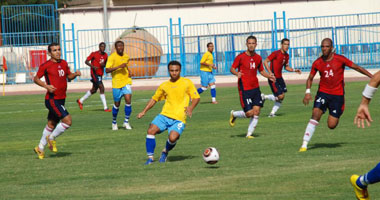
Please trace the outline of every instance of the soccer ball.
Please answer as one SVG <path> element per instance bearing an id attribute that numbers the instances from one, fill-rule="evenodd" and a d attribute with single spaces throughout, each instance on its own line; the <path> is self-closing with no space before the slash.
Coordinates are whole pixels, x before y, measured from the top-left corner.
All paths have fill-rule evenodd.
<path id="1" fill-rule="evenodd" d="M 203 157 L 204 161 L 208 164 L 214 164 L 218 162 L 219 158 L 219 154 L 216 148 L 212 147 L 208 147 L 208 149 L 207 147 L 203 153 Z"/>

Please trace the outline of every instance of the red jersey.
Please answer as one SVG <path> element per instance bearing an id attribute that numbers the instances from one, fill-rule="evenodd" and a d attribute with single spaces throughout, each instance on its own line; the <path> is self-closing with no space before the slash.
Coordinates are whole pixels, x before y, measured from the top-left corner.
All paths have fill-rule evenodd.
<path id="1" fill-rule="evenodd" d="M 267 58 L 271 61 L 270 66 L 270 68 L 276 78 L 282 78 L 282 71 L 283 67 L 287 65 L 289 60 L 289 55 L 287 52 L 283 53 L 282 54 L 281 50 L 279 50 L 272 52 Z"/>
<path id="2" fill-rule="evenodd" d="M 96 71 L 93 69 L 91 69 L 91 74 L 93 75 L 95 73 L 100 76 L 103 76 L 104 70 L 105 65 L 108 57 L 108 54 L 106 53 L 103 54 L 99 51 L 94 51 L 96 52 L 92 52 L 87 58 L 86 61 L 91 61 L 91 64 L 96 67 L 99 67 L 96 70 Z M 103 67 L 102 67 L 100 63 L 103 63 Z"/>
<path id="3" fill-rule="evenodd" d="M 40 66 L 36 75 L 38 78 L 45 77 L 46 84 L 51 85 L 53 85 L 56 89 L 54 93 L 51 93 L 47 92 L 45 98 L 46 99 L 52 98 L 57 99 L 65 99 L 66 97 L 67 83 L 67 76 L 72 73 L 71 72 L 66 61 L 65 60 L 61 60 L 57 63 L 50 60 L 48 60 Z"/>
<path id="4" fill-rule="evenodd" d="M 331 61 L 324 61 L 321 57 L 314 61 L 310 74 L 315 75 L 319 70 L 320 78 L 319 87 L 318 91 L 333 95 L 344 95 L 344 72 L 345 66 L 352 67 L 353 62 L 343 56 L 338 54 L 334 54 Z"/>
<path id="5" fill-rule="evenodd" d="M 259 84 L 257 76 L 257 70 L 262 71 L 264 70 L 261 56 L 257 54 L 256 53 L 252 56 L 247 55 L 245 51 L 236 57 L 232 65 L 234 69 L 238 68 L 238 71 L 242 73 L 241 77 L 238 81 L 240 90 L 249 90 L 254 89 L 259 87 Z"/>

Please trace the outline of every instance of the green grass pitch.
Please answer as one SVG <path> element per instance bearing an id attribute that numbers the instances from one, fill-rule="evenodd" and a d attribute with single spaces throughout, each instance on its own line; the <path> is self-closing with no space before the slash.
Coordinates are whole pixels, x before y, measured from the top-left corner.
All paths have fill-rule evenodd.
<path id="1" fill-rule="evenodd" d="M 161 164 L 157 162 L 149 166 L 142 165 L 146 160 L 145 141 L 146 131 L 150 122 L 161 110 L 163 104 L 159 103 L 141 119 L 137 121 L 136 116 L 143 108 L 152 95 L 154 91 L 134 91 L 132 101 L 133 109 L 131 123 L 133 130 L 127 131 L 121 128 L 124 111 L 124 102 L 118 118 L 119 131 L 111 131 L 112 114 L 103 112 L 98 93 L 85 102 L 83 111 L 79 110 L 75 100 L 81 97 L 84 93 L 69 93 L 65 104 L 73 119 L 73 126 L 57 139 L 58 154 L 54 154 L 47 149 L 45 160 L 39 160 L 32 150 L 39 142 L 46 121 L 47 111 L 44 105 L 44 95 L 6 96 L 0 98 L 0 199 L 160 199 L 164 200 L 179 199 L 223 199 L 227 200 L 244 199 L 303 199 L 343 199 L 355 199 L 349 180 L 350 175 L 354 173 L 362 174 L 373 168 L 380 160 L 380 142 L 379 125 L 380 119 L 379 98 L 375 97 L 370 107 L 374 122 L 370 128 L 359 129 L 354 126 L 353 119 L 360 101 L 365 82 L 346 83 L 346 109 L 337 128 L 333 131 L 327 128 L 327 115 L 324 115 L 309 145 L 309 151 L 302 153 L 298 152 L 307 123 L 311 115 L 312 103 L 307 106 L 302 104 L 305 89 L 305 85 L 289 85 L 285 100 L 278 113 L 278 117 L 267 118 L 274 102 L 267 101 L 263 109 L 254 135 L 256 139 L 248 140 L 245 137 L 249 119 L 238 119 L 235 128 L 228 127 L 230 109 L 241 110 L 236 87 L 226 88 L 217 88 L 218 105 L 211 104 L 209 91 L 202 94 L 200 103 L 187 123 L 184 133 L 174 150 L 170 152 L 167 163 Z M 220 151 L 220 161 L 215 165 L 207 165 L 202 158 L 202 151 L 209 146 L 215 146 Z M 156 162 L 167 139 L 167 131 L 156 137 Z M 380 199 L 380 185 L 370 185 L 369 192 L 373 199 Z M 112 104 L 112 94 L 107 92 L 108 105 Z M 262 86 L 261 90 L 265 93 L 271 92 L 268 86 Z M 313 84 L 312 92 L 314 96 L 317 86 Z"/>

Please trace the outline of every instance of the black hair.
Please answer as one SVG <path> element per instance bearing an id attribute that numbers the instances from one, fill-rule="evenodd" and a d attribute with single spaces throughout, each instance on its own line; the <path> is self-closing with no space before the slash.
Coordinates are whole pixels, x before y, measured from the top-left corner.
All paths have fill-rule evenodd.
<path id="1" fill-rule="evenodd" d="M 54 46 L 59 46 L 61 45 L 55 42 L 52 42 L 52 43 L 48 45 L 48 52 L 51 53 L 51 47 Z"/>
<path id="2" fill-rule="evenodd" d="M 321 46 L 324 41 L 329 41 L 332 47 L 334 46 L 333 43 L 332 39 L 330 38 L 324 38 L 321 43 Z"/>
<path id="3" fill-rule="evenodd" d="M 287 38 L 283 38 L 281 41 L 281 45 L 282 44 L 286 41 L 290 42 L 291 41 Z"/>
<path id="4" fill-rule="evenodd" d="M 169 71 L 169 66 L 173 65 L 177 65 L 180 66 L 180 70 L 181 69 L 181 65 L 180 62 L 179 62 L 175 60 L 171 61 L 168 63 L 168 69 Z"/>
<path id="5" fill-rule="evenodd" d="M 100 42 L 99 45 L 99 47 L 102 45 L 106 46 L 105 42 Z"/>
<path id="6" fill-rule="evenodd" d="M 123 44 L 124 47 L 124 43 L 124 42 L 120 40 L 119 40 L 115 42 L 115 48 L 116 48 L 118 43 L 119 43 Z"/>
<path id="7" fill-rule="evenodd" d="M 207 47 L 210 47 L 208 46 L 214 43 L 210 42 L 208 44 L 207 42 Z"/>
<path id="8" fill-rule="evenodd" d="M 246 42 L 248 43 L 249 38 L 250 39 L 254 39 L 255 41 L 256 42 L 257 42 L 257 38 L 254 36 L 251 35 L 247 37 Z"/>

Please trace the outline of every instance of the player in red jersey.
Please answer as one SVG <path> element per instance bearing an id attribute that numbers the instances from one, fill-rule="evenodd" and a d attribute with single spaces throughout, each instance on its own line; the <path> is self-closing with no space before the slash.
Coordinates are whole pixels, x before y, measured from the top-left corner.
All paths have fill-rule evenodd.
<path id="1" fill-rule="evenodd" d="M 81 111 L 83 108 L 83 102 L 93 94 L 97 92 L 97 91 L 99 87 L 100 94 L 100 98 L 103 104 L 105 113 L 106 112 L 111 112 L 111 111 L 108 107 L 106 102 L 106 98 L 104 92 L 105 91 L 104 86 L 102 82 L 102 77 L 104 73 L 104 68 L 106 64 L 108 56 L 106 52 L 105 53 L 106 44 L 102 41 L 99 45 L 99 51 L 92 52 L 87 58 L 85 62 L 91 69 L 91 81 L 93 84 L 91 90 L 87 91 L 85 95 L 79 99 L 78 98 L 77 102 Z"/>
<path id="2" fill-rule="evenodd" d="M 295 72 L 301 75 L 301 71 L 298 69 L 294 69 L 290 67 L 288 62 L 289 60 L 289 55 L 287 52 L 289 48 L 290 41 L 286 38 L 281 40 L 281 49 L 273 52 L 264 60 L 264 65 L 270 74 L 273 73 L 276 79 L 276 83 L 268 79 L 269 86 L 270 86 L 273 94 L 263 96 L 267 99 L 275 102 L 271 112 L 268 117 L 275 117 L 275 114 L 279 109 L 287 91 L 286 85 L 282 76 L 282 71 L 283 67 L 290 72 Z M 269 64 L 268 66 L 269 61 L 271 64 L 269 68 Z"/>
<path id="3" fill-rule="evenodd" d="M 328 108 L 329 114 L 327 123 L 329 128 L 333 129 L 338 125 L 340 116 L 343 114 L 345 104 L 344 95 L 344 72 L 345 66 L 349 67 L 371 78 L 372 78 L 372 74 L 363 68 L 357 65 L 350 60 L 341 55 L 337 54 L 333 52 L 333 43 L 330 38 L 326 38 L 321 41 L 322 56 L 315 60 L 312 66 L 312 68 L 306 83 L 306 92 L 303 102 L 306 106 L 312 98 L 310 91 L 312 85 L 313 79 L 318 71 L 320 76 L 319 88 L 314 101 L 314 106 L 311 119 L 310 120 L 305 131 L 303 139 L 303 143 L 299 151 L 302 152 L 307 151 L 307 145 L 311 138 L 314 132 L 316 127 L 319 123 L 321 117 Z"/>
<path id="4" fill-rule="evenodd" d="M 250 138 L 254 138 L 252 135 L 258 122 L 260 112 L 260 108 L 263 107 L 263 103 L 264 101 L 263 96 L 260 90 L 257 76 L 257 72 L 259 69 L 260 74 L 274 82 L 275 82 L 274 76 L 267 73 L 264 69 L 262 63 L 262 59 L 260 55 L 256 54 L 255 49 L 257 45 L 257 39 L 253 36 L 249 36 L 246 40 L 247 50 L 236 57 L 230 69 L 231 73 L 238 77 L 238 87 L 241 105 L 244 110 L 238 111 L 232 110 L 230 114 L 230 119 L 229 124 L 234 127 L 236 118 L 251 118 L 246 137 L 250 139 Z"/>
<path id="5" fill-rule="evenodd" d="M 70 70 L 66 61 L 60 58 L 61 56 L 61 52 L 60 45 L 56 43 L 51 43 L 48 47 L 48 53 L 51 58 L 40 66 L 36 75 L 34 78 L 34 82 L 47 90 L 45 97 L 45 105 L 49 112 L 47 117 L 48 121 L 46 126 L 42 133 L 42 137 L 38 146 L 34 150 L 40 160 L 44 158 L 44 148 L 47 143 L 50 150 L 57 153 L 56 143 L 55 138 L 62 134 L 67 129 L 71 126 L 72 120 L 70 115 L 64 106 L 65 102 L 67 86 L 67 79 L 71 80 L 81 75 L 80 70 L 73 73 Z M 43 77 L 45 78 L 45 82 L 39 79 Z"/>

